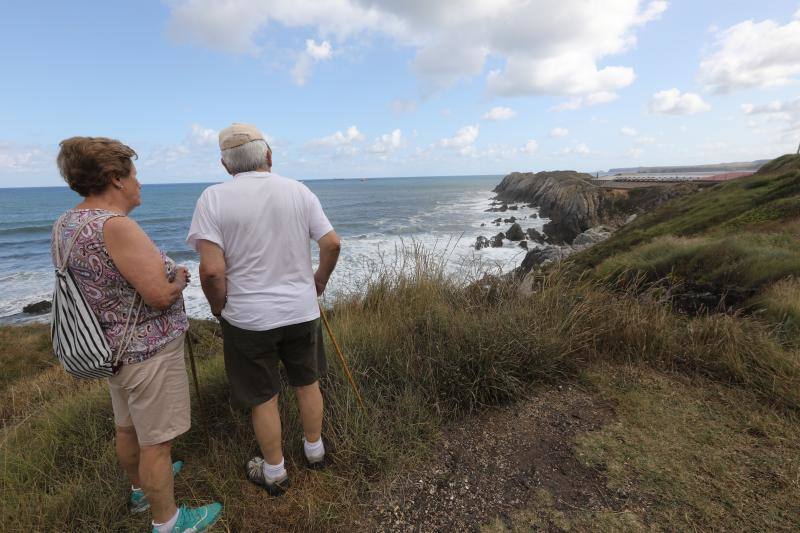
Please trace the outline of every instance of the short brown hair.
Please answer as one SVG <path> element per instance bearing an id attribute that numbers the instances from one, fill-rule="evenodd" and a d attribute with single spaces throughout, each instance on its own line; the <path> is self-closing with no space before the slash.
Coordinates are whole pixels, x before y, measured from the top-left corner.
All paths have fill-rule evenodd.
<path id="1" fill-rule="evenodd" d="M 101 192 L 108 187 L 114 177 L 124 178 L 131 175 L 133 168 L 132 160 L 138 157 L 135 151 L 117 140 L 103 137 L 72 137 L 61 142 L 57 162 L 60 173 L 71 189 L 84 197 Z"/>

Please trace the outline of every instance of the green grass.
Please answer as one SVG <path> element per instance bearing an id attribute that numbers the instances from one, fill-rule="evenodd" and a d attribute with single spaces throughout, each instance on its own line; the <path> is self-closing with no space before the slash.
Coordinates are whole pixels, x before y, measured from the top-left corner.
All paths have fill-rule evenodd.
<path id="1" fill-rule="evenodd" d="M 800 241 L 783 234 L 762 234 L 749 232 L 725 237 L 697 237 L 693 238 L 661 237 L 647 244 L 639 246 L 628 252 L 616 255 L 602 262 L 596 269 L 598 274 L 613 284 L 643 281 L 654 282 L 668 277 L 670 284 L 687 284 L 694 290 L 706 290 L 720 296 L 727 295 L 741 304 L 767 286 L 783 279 L 800 274 Z"/>
<path id="2" fill-rule="evenodd" d="M 537 278 L 533 296 L 520 296 L 515 286 L 497 282 L 493 288 L 467 287 L 447 277 L 430 261 L 422 260 L 413 274 L 377 276 L 362 296 L 338 301 L 331 314 L 336 335 L 344 348 L 368 408 L 362 412 L 329 346 L 330 375 L 322 382 L 327 407 L 325 432 L 336 464 L 324 475 L 309 475 L 300 468 L 300 423 L 290 394 L 281 400 L 286 453 L 295 488 L 287 499 L 271 500 L 243 480 L 242 465 L 257 450 L 247 414 L 231 407 L 214 325 L 196 322 L 192 328 L 199 336 L 198 351 L 202 400 L 193 397 L 193 429 L 176 441 L 175 456 L 188 462 L 175 487 L 179 502 L 197 504 L 218 500 L 226 504 L 223 525 L 232 530 L 253 530 L 266 513 L 275 527 L 287 530 L 337 530 L 352 522 L 360 498 L 373 483 L 418 462 L 445 422 L 491 405 L 510 402 L 526 395 L 532 385 L 573 379 L 589 366 L 604 361 L 647 363 L 654 368 L 697 375 L 746 390 L 766 406 L 791 411 L 800 408 L 800 364 L 796 353 L 785 348 L 759 322 L 730 316 L 678 317 L 665 306 L 614 293 L 591 282 L 577 282 L 557 272 Z M 54 382 L 65 384 L 64 392 L 20 405 L 0 440 L 0 491 L 3 495 L 0 519 L 9 530 L 67 530 L 79 527 L 94 531 L 141 529 L 147 518 L 125 515 L 125 482 L 113 454 L 111 405 L 103 383 L 70 385 L 72 379 L 56 372 Z M 59 369 L 51 369 L 16 383 L 22 388 Z"/>
<path id="3" fill-rule="evenodd" d="M 30 326 L 8 327 L 0 327 L 0 344 L 3 348 L 0 352 L 0 395 L 12 384 L 22 378 L 34 375 L 47 368 L 57 362 L 53 359 L 49 337 L 42 335 L 43 328 L 40 324 Z"/>
<path id="4" fill-rule="evenodd" d="M 774 412 L 747 391 L 727 387 L 703 378 L 660 372 L 638 365 L 610 366 L 601 364 L 588 369 L 582 377 L 598 398 L 614 404 L 615 420 L 599 430 L 582 434 L 572 443 L 575 456 L 587 466 L 602 472 L 612 493 L 627 495 L 620 508 L 567 508 L 558 505 L 546 490 L 538 490 L 532 505 L 509 518 L 490 521 L 483 529 L 485 533 L 525 532 L 546 530 L 615 532 L 620 531 L 797 531 L 800 527 L 800 444 L 796 437 L 800 428 L 800 418 Z"/>
<path id="5" fill-rule="evenodd" d="M 800 156 L 785 155 L 766 165 L 755 175 L 729 181 L 671 201 L 640 217 L 622 228 L 608 240 L 571 258 L 578 269 L 593 268 L 606 259 L 630 250 L 636 246 L 664 236 L 694 236 L 727 227 L 731 232 L 736 232 L 747 219 L 759 222 L 773 220 L 780 216 L 794 216 L 797 210 L 796 198 L 800 193 Z"/>

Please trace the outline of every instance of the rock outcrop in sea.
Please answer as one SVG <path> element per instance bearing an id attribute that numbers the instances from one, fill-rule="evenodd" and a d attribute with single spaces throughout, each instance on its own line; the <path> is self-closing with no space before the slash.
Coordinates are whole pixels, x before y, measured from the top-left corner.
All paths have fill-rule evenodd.
<path id="1" fill-rule="evenodd" d="M 591 183 L 592 175 L 571 171 L 554 171 L 550 172 L 528 173 L 515 172 L 506 176 L 494 190 L 497 201 L 503 202 L 503 208 L 510 203 L 525 203 L 539 208 L 541 216 L 551 220 L 542 228 L 552 243 L 571 244 L 578 235 L 595 226 L 604 225 L 614 229 L 624 224 L 631 215 L 645 212 L 672 198 L 697 190 L 696 186 L 688 184 L 647 187 L 635 189 L 607 189 Z"/>

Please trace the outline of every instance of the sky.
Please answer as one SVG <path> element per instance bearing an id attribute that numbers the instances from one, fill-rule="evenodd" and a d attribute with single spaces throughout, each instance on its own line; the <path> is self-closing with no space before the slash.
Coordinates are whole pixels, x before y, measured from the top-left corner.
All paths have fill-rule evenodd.
<path id="1" fill-rule="evenodd" d="M 216 133 L 234 121 L 256 124 L 273 147 L 274 172 L 301 179 L 490 174 L 561 169 L 592 171 L 644 165 L 693 164 L 767 159 L 796 150 L 800 139 L 800 0 L 693 0 L 183 0 L 120 2 L 6 2 L 0 26 L 0 187 L 64 185 L 54 164 L 60 140 L 77 135 L 114 137 L 138 151 L 138 176 L 143 183 L 209 182 L 223 180 Z"/>

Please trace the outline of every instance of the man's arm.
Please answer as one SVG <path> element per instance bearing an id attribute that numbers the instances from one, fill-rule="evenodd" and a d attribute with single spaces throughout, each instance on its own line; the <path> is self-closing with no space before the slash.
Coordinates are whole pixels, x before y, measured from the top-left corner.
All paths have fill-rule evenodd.
<path id="1" fill-rule="evenodd" d="M 318 296 L 322 295 L 327 285 L 329 279 L 337 263 L 341 247 L 341 241 L 335 231 L 331 230 L 318 240 L 320 252 L 320 257 L 319 266 L 314 276 L 315 283 Z"/>
<path id="2" fill-rule="evenodd" d="M 197 249 L 200 255 L 200 265 L 199 269 L 201 285 L 204 293 L 209 303 L 213 315 L 219 318 L 226 302 L 226 266 L 223 249 L 217 244 L 207 240 L 202 239 L 197 241 Z"/>

